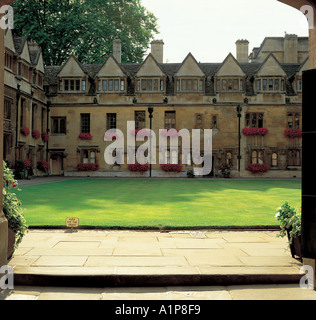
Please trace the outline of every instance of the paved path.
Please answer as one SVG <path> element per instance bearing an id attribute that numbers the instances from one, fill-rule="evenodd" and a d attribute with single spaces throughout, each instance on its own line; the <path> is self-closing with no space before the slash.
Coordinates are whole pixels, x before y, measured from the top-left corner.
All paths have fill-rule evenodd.
<path id="1" fill-rule="evenodd" d="M 294 276 L 300 274 L 301 263 L 291 257 L 288 247 L 287 240 L 276 237 L 276 232 L 244 232 L 196 231 L 156 232 L 104 231 L 80 231 L 72 233 L 68 231 L 31 231 L 26 236 L 10 263 L 15 269 L 15 274 L 58 275 L 143 275 L 254 275 L 287 275 Z"/>
<path id="2" fill-rule="evenodd" d="M 280 300 L 286 299 L 297 300 L 316 300 L 316 292 L 312 290 L 304 290 L 299 287 L 299 280 L 302 276 L 300 262 L 291 257 L 286 239 L 276 238 L 276 232 L 263 231 L 257 232 L 189 231 L 181 231 L 165 233 L 155 232 L 111 231 L 80 231 L 72 233 L 59 230 L 53 231 L 35 230 L 28 233 L 10 262 L 10 266 L 14 267 L 15 290 L 0 293 L 0 299 L 13 300 L 39 299 L 46 300 L 88 300 L 173 300 L 188 299 L 211 300 L 236 300 L 255 299 Z"/>

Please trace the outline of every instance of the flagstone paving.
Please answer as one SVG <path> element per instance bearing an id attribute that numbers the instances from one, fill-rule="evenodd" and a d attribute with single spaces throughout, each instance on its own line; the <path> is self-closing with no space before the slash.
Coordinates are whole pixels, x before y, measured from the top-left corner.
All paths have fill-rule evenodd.
<path id="1" fill-rule="evenodd" d="M 198 275 L 217 274 L 281 274 L 294 275 L 300 273 L 301 263 L 297 260 L 292 258 L 288 246 L 287 239 L 276 238 L 276 232 L 262 231 L 241 232 L 223 231 L 185 231 L 163 232 L 111 231 L 85 231 L 71 232 L 63 230 L 32 230 L 26 236 L 10 262 L 15 274 L 55 274 L 90 275 L 97 274 L 118 275 L 151 274 L 155 275 L 168 274 L 194 274 Z"/>
<path id="2" fill-rule="evenodd" d="M 150 287 L 138 286 L 138 276 L 160 277 L 173 276 L 196 277 L 206 275 L 223 277 L 227 275 L 262 276 L 281 275 L 296 275 L 303 276 L 300 270 L 302 264 L 291 256 L 286 239 L 276 238 L 276 232 L 262 231 L 258 232 L 202 231 L 150 232 L 122 231 L 85 231 L 71 232 L 63 230 L 32 230 L 26 236 L 8 265 L 13 266 L 15 276 L 27 277 L 32 274 L 39 276 L 51 275 L 74 276 L 136 276 L 135 285 L 128 288 L 115 286 L 95 287 L 68 287 L 49 285 L 34 286 L 16 285 L 13 290 L 0 291 L 0 300 L 316 300 L 316 291 L 309 289 L 300 289 L 299 282 L 290 284 L 234 285 L 212 285 L 192 286 L 158 285 Z"/>

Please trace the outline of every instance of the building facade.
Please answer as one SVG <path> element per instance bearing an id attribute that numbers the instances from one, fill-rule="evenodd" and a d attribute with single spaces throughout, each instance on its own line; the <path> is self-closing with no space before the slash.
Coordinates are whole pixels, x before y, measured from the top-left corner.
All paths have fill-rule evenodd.
<path id="1" fill-rule="evenodd" d="M 6 40 L 6 51 L 8 55 L 5 74 L 7 108 L 11 110 L 9 115 L 5 117 L 5 159 L 9 161 L 30 159 L 35 168 L 38 161 L 45 160 L 50 164 L 50 174 L 74 176 L 102 176 L 106 177 L 148 175 L 129 171 L 127 163 L 127 141 L 123 150 L 116 150 L 116 155 L 124 164 L 107 164 L 104 159 L 104 151 L 112 143 L 104 141 L 105 132 L 110 129 L 120 129 L 126 137 L 136 135 L 127 128 L 127 121 L 135 121 L 136 130 L 150 127 L 148 107 L 153 108 L 152 128 L 157 135 L 160 129 L 202 129 L 213 129 L 213 169 L 210 176 L 220 176 L 219 169 L 224 165 L 230 165 L 233 176 L 291 178 L 301 176 L 302 147 L 301 138 L 302 110 L 302 72 L 308 68 L 308 38 L 301 38 L 294 35 L 287 35 L 283 38 L 266 38 L 260 47 L 255 49 L 249 54 L 249 41 L 240 39 L 236 43 L 236 58 L 230 53 L 222 63 L 199 63 L 190 52 L 181 63 L 163 63 L 164 43 L 160 39 L 152 42 L 151 52 L 141 64 L 127 64 L 121 62 L 122 43 L 117 39 L 113 44 L 113 52 L 103 64 L 85 65 L 72 56 L 61 66 L 44 67 L 39 47 L 23 38 L 13 39 L 7 31 Z M 179 138 L 179 147 L 162 149 L 156 146 L 156 163 L 152 167 L 153 176 L 170 176 L 161 169 L 159 158 L 170 164 L 181 163 L 186 160 L 181 173 L 176 173 L 171 176 L 185 175 L 190 168 L 195 167 L 192 157 L 192 148 L 185 148 Z M 42 138 L 36 139 L 31 135 L 26 137 L 20 132 L 23 126 L 40 131 Z M 259 175 L 248 170 L 252 165 L 267 165 L 268 171 Z M 98 164 L 98 171 L 78 171 L 78 164 Z M 49 141 L 42 139 L 49 132 Z M 201 150 L 202 157 L 204 142 L 202 137 Z M 136 148 L 144 143 L 136 141 Z"/>
<path id="2" fill-rule="evenodd" d="M 13 38 L 11 30 L 7 29 L 5 37 L 5 69 L 4 80 L 5 84 L 4 95 L 4 135 L 3 152 L 4 158 L 13 169 L 16 161 L 29 159 L 34 170 L 34 174 L 38 176 L 37 167 L 37 161 L 48 161 L 47 146 L 43 133 L 47 133 L 48 129 L 47 122 L 48 124 L 47 99 L 44 90 L 44 64 L 41 49 L 36 43 L 29 42 L 25 37 Z"/>

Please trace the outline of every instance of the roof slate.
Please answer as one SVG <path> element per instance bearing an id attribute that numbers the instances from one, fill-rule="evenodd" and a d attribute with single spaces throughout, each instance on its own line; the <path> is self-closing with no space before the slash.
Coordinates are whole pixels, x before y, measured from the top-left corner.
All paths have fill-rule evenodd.
<path id="1" fill-rule="evenodd" d="M 222 65 L 222 63 L 199 63 L 200 68 L 206 74 L 206 84 L 205 95 L 215 95 L 214 77 L 219 69 Z M 246 95 L 254 95 L 253 83 L 253 79 L 256 74 L 262 65 L 262 63 L 239 63 L 240 67 L 246 75 Z M 167 63 L 163 64 L 158 64 L 167 77 L 167 82 L 166 95 L 174 95 L 174 83 L 173 78 L 182 63 Z M 134 90 L 134 78 L 141 66 L 139 63 L 131 64 L 133 63 L 123 63 L 119 65 L 128 77 L 128 94 L 133 94 Z M 301 64 L 280 64 L 280 65 L 288 76 L 287 86 L 287 93 L 291 94 L 295 93 L 290 81 L 300 68 Z M 44 79 L 47 85 L 57 85 L 57 77 L 62 67 L 62 66 L 45 67 L 45 75 Z M 101 68 L 103 64 L 81 64 L 82 69 L 87 73 L 92 80 L 94 79 Z"/>

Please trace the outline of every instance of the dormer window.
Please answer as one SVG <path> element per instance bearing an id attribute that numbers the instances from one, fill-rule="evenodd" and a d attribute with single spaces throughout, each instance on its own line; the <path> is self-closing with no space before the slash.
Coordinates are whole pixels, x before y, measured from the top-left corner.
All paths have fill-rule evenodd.
<path id="1" fill-rule="evenodd" d="M 222 92 L 233 91 L 237 92 L 240 91 L 244 91 L 244 80 L 240 78 L 218 78 L 216 81 L 216 88 L 217 92 Z"/>
<path id="2" fill-rule="evenodd" d="M 176 79 L 176 91 L 179 92 L 203 92 L 204 90 L 204 80 L 202 79 L 187 78 L 183 78 L 181 79 Z"/>
<path id="3" fill-rule="evenodd" d="M 105 92 L 109 93 L 116 92 L 124 92 L 125 90 L 125 79 L 114 79 L 108 78 L 106 79 L 99 79 L 98 82 L 98 92 Z"/>
<path id="4" fill-rule="evenodd" d="M 86 80 L 82 79 L 64 79 L 59 81 L 59 89 L 60 91 L 69 92 L 85 92 L 86 90 Z"/>
<path id="5" fill-rule="evenodd" d="M 164 92 L 164 86 L 165 88 L 164 81 L 165 83 L 164 79 L 160 78 L 138 78 L 137 81 L 137 86 L 136 88 L 137 92 Z"/>
<path id="6" fill-rule="evenodd" d="M 256 91 L 259 92 L 284 92 L 285 90 L 285 80 L 282 78 L 261 78 L 256 80 Z"/>

